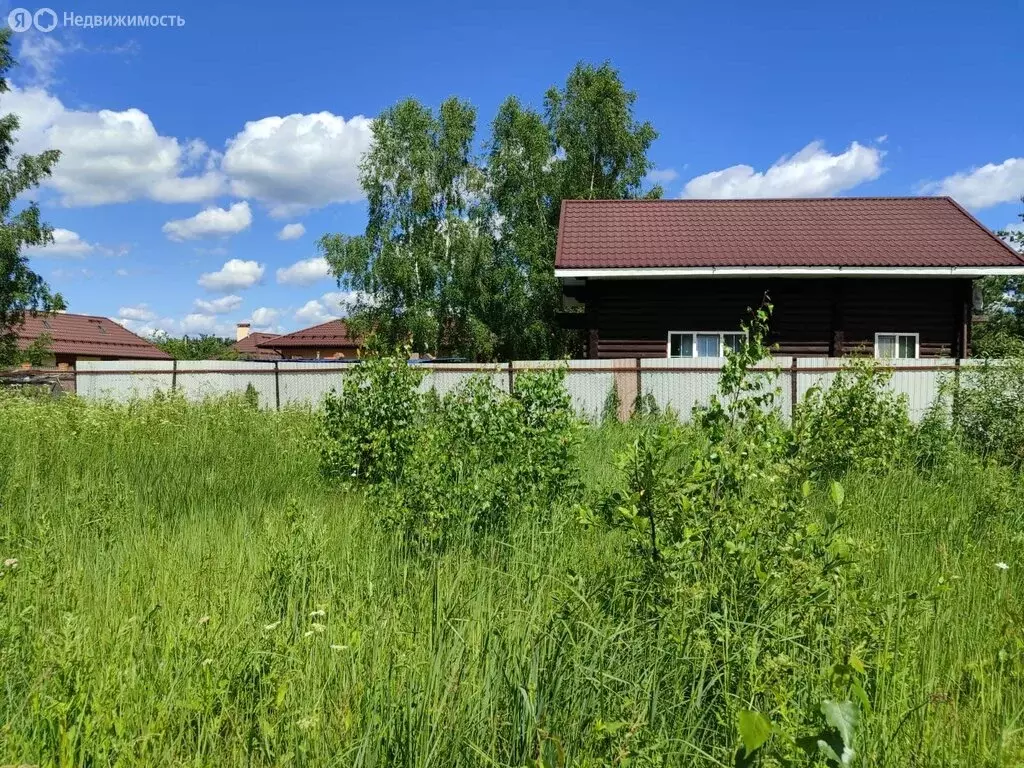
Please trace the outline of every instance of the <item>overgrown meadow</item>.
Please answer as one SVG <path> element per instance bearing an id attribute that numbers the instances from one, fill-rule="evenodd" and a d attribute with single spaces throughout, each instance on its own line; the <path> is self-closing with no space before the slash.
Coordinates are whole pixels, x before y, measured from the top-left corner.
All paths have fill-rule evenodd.
<path id="1" fill-rule="evenodd" d="M 763 353 L 754 333 L 749 348 L 731 358 L 719 396 L 694 424 L 681 425 L 669 415 L 647 414 L 629 423 L 582 424 L 572 414 L 557 372 L 523 377 L 511 398 L 481 380 L 448 397 L 417 394 L 417 372 L 398 360 L 363 363 L 320 411 L 262 411 L 243 398 L 189 404 L 173 397 L 121 406 L 5 395 L 0 406 L 0 764 L 60 765 L 615 766 L 1015 766 L 1024 764 L 1024 607 L 1021 602 L 1024 498 L 1019 477 L 1021 400 L 1004 371 L 980 373 L 941 411 L 916 428 L 883 386 L 884 374 L 862 365 L 807 400 L 793 429 L 778 421 L 763 382 L 746 368 Z"/>

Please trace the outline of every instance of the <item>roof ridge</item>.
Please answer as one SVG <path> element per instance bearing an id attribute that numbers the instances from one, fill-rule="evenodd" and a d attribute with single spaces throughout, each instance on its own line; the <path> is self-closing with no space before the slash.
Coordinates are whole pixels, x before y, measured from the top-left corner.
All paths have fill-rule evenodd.
<path id="1" fill-rule="evenodd" d="M 641 203 L 645 204 L 654 203 L 677 203 L 710 202 L 726 203 L 739 202 L 746 203 L 769 202 L 837 202 L 860 201 L 941 201 L 952 198 L 945 196 L 923 195 L 893 195 L 889 196 L 843 196 L 807 197 L 705 198 L 566 198 L 562 203 Z"/>

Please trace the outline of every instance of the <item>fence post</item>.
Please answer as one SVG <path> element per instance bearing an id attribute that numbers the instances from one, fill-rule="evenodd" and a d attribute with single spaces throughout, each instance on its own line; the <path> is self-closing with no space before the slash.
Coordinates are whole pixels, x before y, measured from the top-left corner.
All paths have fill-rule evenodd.
<path id="1" fill-rule="evenodd" d="M 954 379 L 954 385 L 951 400 L 951 418 L 955 419 L 957 415 L 960 391 L 961 371 L 961 357 L 955 358 Z M 941 396 L 941 388 L 940 390 L 940 398 Z"/>
<path id="2" fill-rule="evenodd" d="M 275 406 L 276 410 L 280 411 L 280 393 L 279 370 L 279 366 L 278 361 L 274 360 L 274 373 L 275 395 Z"/>
<path id="3" fill-rule="evenodd" d="M 513 362 L 510 360 L 507 365 L 508 387 L 508 391 L 509 395 L 514 394 L 514 369 Z"/>
<path id="4" fill-rule="evenodd" d="M 636 392 L 634 400 L 634 413 L 638 410 L 638 406 L 641 406 L 643 402 L 642 379 L 642 367 L 641 358 L 637 357 L 635 360 L 635 386 Z"/>
<path id="5" fill-rule="evenodd" d="M 171 391 L 172 393 L 176 391 L 177 375 L 177 359 L 172 360 L 172 372 Z"/>
<path id="6" fill-rule="evenodd" d="M 791 424 L 795 421 L 798 397 L 798 369 L 797 364 L 798 358 L 794 355 L 791 359 L 790 376 L 790 394 Z"/>

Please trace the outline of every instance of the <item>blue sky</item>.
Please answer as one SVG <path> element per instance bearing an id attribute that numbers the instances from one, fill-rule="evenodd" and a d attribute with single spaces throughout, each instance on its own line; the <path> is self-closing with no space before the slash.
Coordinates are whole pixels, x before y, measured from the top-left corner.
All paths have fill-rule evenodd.
<path id="1" fill-rule="evenodd" d="M 356 165 L 369 140 L 369 120 L 383 108 L 409 95 L 434 106 L 450 94 L 469 99 L 478 109 L 481 141 L 498 104 L 510 93 L 538 106 L 547 86 L 562 83 L 576 60 L 611 61 L 638 96 L 637 117 L 651 120 L 660 134 L 650 154 L 669 197 L 952 194 L 994 230 L 1015 223 L 1024 191 L 1024 103 L 1019 94 L 1024 61 L 1024 6 L 1017 0 L 980 3 L 820 2 L 616 3 L 372 3 L 234 4 L 169 0 L 160 5 L 96 0 L 88 6 L 51 6 L 59 15 L 177 14 L 184 27 L 66 27 L 15 34 L 15 49 L 22 62 L 0 107 L 22 115 L 21 148 L 30 152 L 54 145 L 65 153 L 55 176 L 38 197 L 59 243 L 32 258 L 34 265 L 68 300 L 70 311 L 111 316 L 138 331 L 230 333 L 238 320 L 273 330 L 292 330 L 338 314 L 338 290 L 316 258 L 315 241 L 323 232 L 361 232 L 366 214 L 356 180 Z"/>

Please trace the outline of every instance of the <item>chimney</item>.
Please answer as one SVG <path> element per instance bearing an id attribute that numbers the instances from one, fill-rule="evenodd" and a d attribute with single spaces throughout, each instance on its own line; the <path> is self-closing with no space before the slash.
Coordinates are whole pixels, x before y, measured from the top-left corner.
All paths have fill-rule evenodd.
<path id="1" fill-rule="evenodd" d="M 236 324 L 236 341 L 240 341 L 248 337 L 250 333 L 251 324 L 248 322 L 241 322 Z"/>

